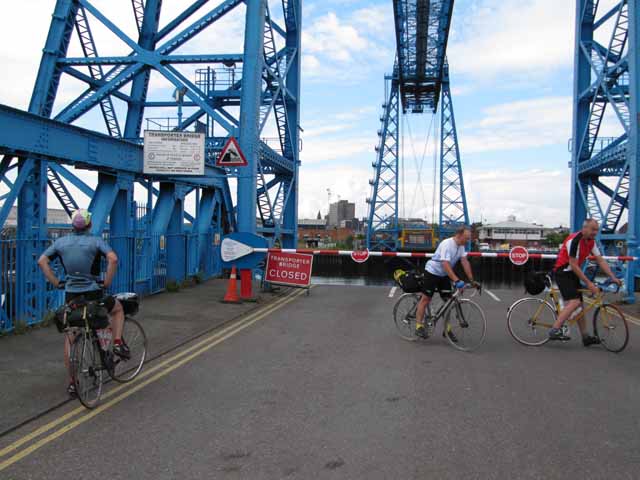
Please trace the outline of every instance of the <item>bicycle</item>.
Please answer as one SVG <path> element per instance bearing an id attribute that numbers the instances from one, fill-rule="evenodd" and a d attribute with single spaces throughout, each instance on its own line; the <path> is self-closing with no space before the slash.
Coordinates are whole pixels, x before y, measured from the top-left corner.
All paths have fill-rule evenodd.
<path id="1" fill-rule="evenodd" d="M 547 274 L 544 298 L 526 297 L 516 301 L 509 307 L 507 315 L 507 324 L 509 332 L 514 339 L 525 346 L 540 346 L 545 344 L 549 341 L 548 332 L 555 322 L 561 308 L 559 289 L 552 284 L 551 279 Z M 569 337 L 571 326 L 586 315 L 589 311 L 594 310 L 593 317 L 593 331 L 607 350 L 616 353 L 623 351 L 627 346 L 629 338 L 629 327 L 623 312 L 616 306 L 606 302 L 604 298 L 604 290 L 599 295 L 592 297 L 592 301 L 583 307 L 562 326 L 563 336 Z M 604 283 L 597 286 L 606 288 L 609 284 Z M 617 287 L 614 293 L 618 293 L 620 286 Z M 582 294 L 590 291 L 581 289 Z"/>
<path id="2" fill-rule="evenodd" d="M 97 406 L 101 397 L 105 371 L 115 382 L 126 383 L 134 379 L 142 370 L 147 354 L 147 337 L 140 323 L 132 318 L 139 310 L 138 295 L 130 293 L 121 293 L 114 296 L 122 304 L 125 315 L 121 340 L 129 347 L 130 355 L 126 358 L 114 354 L 111 348 L 112 334 L 108 319 L 104 314 L 92 314 L 105 307 L 99 301 L 83 302 L 73 306 L 65 304 L 55 313 L 64 328 L 58 327 L 65 334 L 74 336 L 71 346 L 70 359 L 70 373 L 75 385 L 78 399 L 86 408 L 91 409 Z"/>
<path id="3" fill-rule="evenodd" d="M 463 289 L 455 291 L 437 310 L 435 314 L 432 314 L 431 304 L 428 305 L 425 314 L 424 322 L 428 337 L 432 336 L 438 321 L 444 317 L 444 331 L 448 333 L 445 336 L 451 345 L 456 349 L 469 352 L 479 348 L 483 342 L 486 334 L 486 320 L 485 315 L 481 307 L 470 298 L 482 293 L 481 287 L 474 287 L 467 283 Z M 418 338 L 415 333 L 417 307 L 420 300 L 420 293 L 403 293 L 394 306 L 393 313 L 396 328 L 402 339 L 415 342 Z M 469 298 L 462 298 L 463 291 L 473 287 L 475 291 Z"/>

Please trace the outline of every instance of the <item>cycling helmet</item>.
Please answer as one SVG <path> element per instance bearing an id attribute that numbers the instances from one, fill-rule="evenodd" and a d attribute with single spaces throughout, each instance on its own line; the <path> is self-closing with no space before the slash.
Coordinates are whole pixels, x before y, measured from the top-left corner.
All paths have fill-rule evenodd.
<path id="1" fill-rule="evenodd" d="M 82 209 L 77 209 L 73 214 L 71 218 L 73 228 L 77 230 L 83 230 L 89 227 L 91 223 L 91 214 L 88 210 Z"/>

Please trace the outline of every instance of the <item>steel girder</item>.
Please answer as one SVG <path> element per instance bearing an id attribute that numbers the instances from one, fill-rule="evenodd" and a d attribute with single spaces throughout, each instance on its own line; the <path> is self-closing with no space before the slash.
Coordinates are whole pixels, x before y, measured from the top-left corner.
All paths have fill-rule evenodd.
<path id="1" fill-rule="evenodd" d="M 243 151 L 256 158 L 256 164 L 250 164 L 251 170 L 248 175 L 240 175 L 238 182 L 238 198 L 244 198 L 248 195 L 255 199 L 254 203 L 247 202 L 238 205 L 238 224 L 241 231 L 259 232 L 271 241 L 287 248 L 294 248 L 297 244 L 297 210 L 299 150 L 299 119 L 300 113 L 298 100 L 300 93 L 300 20 L 301 4 L 300 0 L 282 2 L 285 27 L 280 27 L 274 22 L 268 2 L 263 0 L 247 1 L 247 14 L 254 23 L 247 23 L 245 34 L 245 58 L 240 126 L 241 131 L 240 142 Z M 244 140 L 261 137 L 269 124 L 277 136 L 275 149 L 264 141 L 256 144 Z M 255 217 L 259 218 L 260 226 L 255 225 Z"/>
<path id="2" fill-rule="evenodd" d="M 161 0 L 131 0 L 138 36 L 131 39 L 117 24 L 123 19 L 110 18 L 91 0 L 57 0 L 29 110 L 34 116 L 0 106 L 0 123 L 11 125 L 0 133 L 0 152 L 7 154 L 0 164 L 1 180 L 11 190 L 1 198 L 0 217 L 4 221 L 16 199 L 18 204 L 18 237 L 29 240 L 20 247 L 18 271 L 19 302 L 26 310 L 18 314 L 33 319 L 48 300 L 42 298 L 44 282 L 33 261 L 40 252 L 46 237 L 47 186 L 68 213 L 79 205 L 68 186 L 72 185 L 92 199 L 96 232 L 108 224 L 111 237 L 131 234 L 131 219 L 135 214 L 132 192 L 135 181 L 148 188 L 148 198 L 158 197 L 157 205 L 165 205 L 168 197 L 174 204 L 164 230 L 169 236 L 182 231 L 184 221 L 190 221 L 201 235 L 214 231 L 232 230 L 256 231 L 256 208 L 265 189 L 272 190 L 269 215 L 275 225 L 268 233 L 286 247 L 297 246 L 297 180 L 299 160 L 299 128 L 301 0 L 282 0 L 284 25 L 279 25 L 270 14 L 266 0 L 197 0 L 160 29 Z M 150 71 L 158 72 L 177 88 L 186 88 L 184 108 L 198 108 L 179 124 L 178 130 L 189 128 L 204 117 L 208 127 L 206 176 L 163 178 L 159 189 L 141 171 L 140 133 L 146 109 L 177 106 L 177 102 L 160 102 L 147 99 Z M 178 54 L 174 52 L 242 4 L 247 4 L 244 53 L 219 54 L 198 53 Z M 193 65 L 242 65 L 244 73 L 226 88 L 203 86 L 191 80 L 176 66 Z M 246 169 L 226 172 L 210 165 L 229 135 L 237 136 L 250 164 Z M 100 57 L 90 24 L 97 21 L 119 38 L 130 51 L 118 56 Z M 87 90 L 68 103 L 57 104 L 55 121 L 46 119 L 51 116 L 63 74 L 84 82 Z M 109 137 L 69 125 L 96 107 L 101 110 Z M 97 187 L 87 185 L 62 164 L 100 171 Z M 195 189 L 199 198 L 196 218 L 184 213 L 183 196 Z M 262 130 L 269 127 L 269 116 L 275 123 L 278 148 L 260 138 Z M 166 268 L 181 280 L 185 259 L 171 259 Z M 227 177 L 238 176 L 238 205 L 233 207 Z M 77 40 L 84 56 L 77 59 L 66 55 L 70 43 Z M 126 106 L 126 119 L 120 117 L 114 101 L 123 101 Z M 213 6 L 195 21 L 188 20 L 208 4 Z M 264 180 L 259 191 L 256 185 L 258 167 Z M 123 272 L 123 278 L 134 278 L 131 272 Z M 213 124 L 222 128 L 214 137 Z"/>
<path id="3" fill-rule="evenodd" d="M 398 72 L 403 111 L 422 112 L 426 107 L 436 113 L 442 83 L 444 63 L 454 2 L 453 0 L 393 0 L 399 71 Z"/>
<path id="4" fill-rule="evenodd" d="M 636 214 L 640 199 L 638 171 L 640 164 L 638 115 L 640 111 L 640 59 L 638 50 L 640 39 L 639 0 L 620 0 L 610 11 L 602 12 L 598 10 L 599 2 L 592 0 L 577 0 L 572 161 L 572 196 L 571 221 L 573 229 L 579 229 L 585 218 L 591 217 L 600 221 L 599 241 L 607 252 L 614 253 L 624 249 L 628 255 L 637 256 L 640 231 L 640 220 Z M 612 118 L 606 127 L 612 128 L 612 121 L 621 133 L 617 138 L 603 136 L 607 110 Z M 627 270 L 626 281 L 632 293 L 638 266 L 630 264 Z M 634 300 L 631 292 L 627 300 Z"/>
<path id="5" fill-rule="evenodd" d="M 381 128 L 378 132 L 379 143 L 376 147 L 377 159 L 372 165 L 374 169 L 374 177 L 370 182 L 372 194 L 367 200 L 369 207 L 366 241 L 367 249 L 379 251 L 396 251 L 399 245 L 398 192 L 398 178 L 400 102 L 399 84 L 396 67 L 394 71 L 394 75 L 385 77 L 387 94 L 383 108 L 384 112 L 381 118 Z"/>
<path id="6" fill-rule="evenodd" d="M 440 157 L 440 201 L 439 224 L 439 238 L 442 239 L 452 234 L 458 226 L 469 225 L 469 217 L 463 178 L 462 166 L 450 86 L 449 67 L 445 60 L 442 87 L 441 120 Z"/>

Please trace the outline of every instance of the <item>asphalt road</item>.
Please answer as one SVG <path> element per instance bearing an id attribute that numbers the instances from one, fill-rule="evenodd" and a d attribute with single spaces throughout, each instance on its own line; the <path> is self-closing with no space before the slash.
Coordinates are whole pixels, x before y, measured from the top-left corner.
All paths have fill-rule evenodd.
<path id="1" fill-rule="evenodd" d="M 0 479 L 336 479 L 552 479 L 556 478 L 635 479 L 640 471 L 640 349 L 635 345 L 639 327 L 631 325 L 631 345 L 618 356 L 597 347 L 585 350 L 577 341 L 531 349 L 514 343 L 505 328 L 506 307 L 518 292 L 499 292 L 505 302 L 499 304 L 484 295 L 480 301 L 486 309 L 489 327 L 485 344 L 476 353 L 463 353 L 452 349 L 440 335 L 425 342 L 406 342 L 394 335 L 389 288 L 320 286 L 309 295 L 288 299 L 264 318 L 255 315 L 174 358 L 150 364 L 145 377 L 105 399 L 103 409 L 88 414 L 73 405 L 0 440 Z M 30 433 L 65 415 L 69 415 L 53 427 L 23 440 Z"/>

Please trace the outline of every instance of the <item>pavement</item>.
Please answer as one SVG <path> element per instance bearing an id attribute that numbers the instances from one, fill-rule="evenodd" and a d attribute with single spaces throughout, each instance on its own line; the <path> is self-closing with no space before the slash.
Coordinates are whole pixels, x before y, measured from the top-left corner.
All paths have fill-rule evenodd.
<path id="1" fill-rule="evenodd" d="M 67 401 L 65 368 L 63 362 L 63 338 L 54 325 L 45 328 L 35 329 L 23 335 L 9 335 L 0 338 L 0 435 L 7 430 Z M 280 290 L 277 294 L 259 294 L 257 303 L 233 304 L 219 303 L 226 291 L 228 280 L 214 279 L 202 284 L 173 293 L 166 293 L 143 298 L 137 319 L 142 323 L 148 338 L 150 359 L 155 357 L 240 315 L 245 314 L 278 297 L 285 289 Z M 257 283 L 253 289 L 254 293 L 259 292 Z"/>
<path id="2" fill-rule="evenodd" d="M 505 317 L 507 307 L 521 292 L 497 291 L 501 304 L 484 295 L 479 300 L 487 314 L 488 328 L 485 344 L 473 354 L 456 351 L 439 334 L 426 341 L 406 342 L 395 334 L 391 313 L 395 300 L 388 287 L 317 286 L 308 297 L 295 290 L 148 364 L 139 378 L 125 386 L 110 385 L 100 408 L 88 412 L 74 401 L 0 438 L 0 478 L 5 479 L 291 479 L 606 479 L 636 479 L 640 470 L 640 399 L 638 327 L 632 323 L 630 344 L 622 354 L 612 354 L 599 347 L 584 349 L 577 339 L 536 348 L 519 345 L 508 334 Z M 204 315 L 221 307 L 213 301 L 207 306 L 194 306 Z M 167 324 L 174 325 L 169 310 Z"/>

